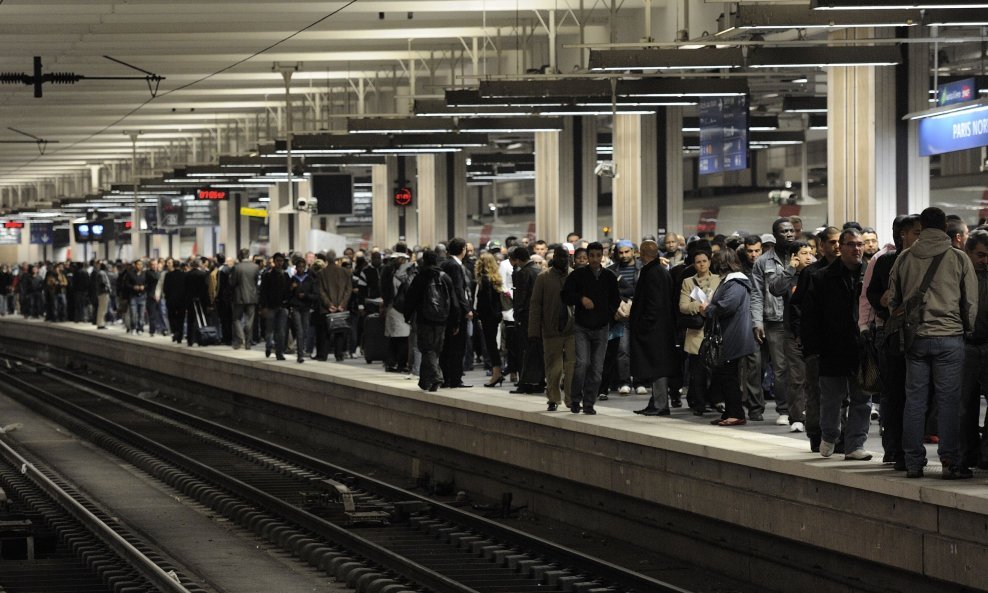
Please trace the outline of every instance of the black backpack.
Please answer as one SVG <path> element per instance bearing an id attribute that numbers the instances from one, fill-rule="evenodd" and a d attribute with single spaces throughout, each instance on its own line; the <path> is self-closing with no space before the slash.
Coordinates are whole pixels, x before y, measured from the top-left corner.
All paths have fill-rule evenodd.
<path id="1" fill-rule="evenodd" d="M 393 308 L 400 313 L 406 314 L 406 295 L 408 290 L 418 271 L 417 266 L 409 265 L 402 271 L 400 265 L 391 275 L 392 279 L 389 284 L 393 287 L 394 279 L 398 281 L 399 285 L 394 291 L 392 303 Z"/>
<path id="2" fill-rule="evenodd" d="M 444 272 L 439 271 L 426 287 L 423 295 L 420 312 L 424 320 L 433 323 L 446 323 L 449 317 L 450 311 L 450 292 L 445 280 L 448 276 Z"/>

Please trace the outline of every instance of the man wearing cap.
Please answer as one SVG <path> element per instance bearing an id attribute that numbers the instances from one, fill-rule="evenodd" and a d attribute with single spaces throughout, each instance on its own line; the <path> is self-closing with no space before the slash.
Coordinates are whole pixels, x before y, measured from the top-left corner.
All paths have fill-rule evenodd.
<path id="1" fill-rule="evenodd" d="M 643 264 L 635 256 L 634 244 L 630 240 L 624 239 L 617 242 L 615 251 L 617 261 L 607 268 L 618 276 L 620 294 L 623 301 L 631 301 L 635 294 L 635 289 Z M 613 377 L 621 395 L 628 395 L 632 392 L 631 379 L 631 354 L 630 349 L 631 335 L 628 329 L 628 319 L 621 319 L 614 322 L 622 326 L 619 341 Z M 605 394 L 615 385 L 601 385 L 601 393 Z M 638 390 L 639 395 L 647 393 L 645 385 L 639 385 Z"/>
<path id="2" fill-rule="evenodd" d="M 772 295 L 769 290 L 769 285 L 774 276 L 781 273 L 788 262 L 788 245 L 795 237 L 795 231 L 789 219 L 784 217 L 776 219 L 772 226 L 772 235 L 762 237 L 763 255 L 759 257 L 752 269 L 753 288 L 751 295 L 751 311 L 755 337 L 758 343 L 766 343 L 775 375 L 774 391 L 776 402 L 776 409 L 779 415 L 775 424 L 789 426 L 787 393 L 788 371 L 785 355 L 785 346 L 786 334 L 783 320 L 784 306 L 782 297 Z M 775 243 L 775 248 L 766 252 L 769 242 Z"/>

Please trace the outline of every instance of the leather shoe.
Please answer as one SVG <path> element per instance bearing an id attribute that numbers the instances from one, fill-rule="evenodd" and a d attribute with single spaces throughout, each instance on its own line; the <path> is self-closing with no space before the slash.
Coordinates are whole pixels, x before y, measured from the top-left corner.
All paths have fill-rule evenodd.
<path id="1" fill-rule="evenodd" d="M 553 402 L 549 402 L 547 406 L 547 411 L 551 412 L 555 412 L 558 408 L 558 404 L 557 404 Z"/>
<path id="2" fill-rule="evenodd" d="M 574 414 L 579 414 L 581 410 L 580 406 L 578 405 L 574 405 L 570 406 L 570 411 Z"/>
<path id="3" fill-rule="evenodd" d="M 968 468 L 961 465 L 955 465 L 944 465 L 942 475 L 942 479 L 947 480 L 951 480 L 968 479 L 973 478 L 973 472 Z"/>
<path id="4" fill-rule="evenodd" d="M 432 384 L 428 390 L 428 391 L 432 392 L 436 392 L 440 386 L 442 384 L 438 383 L 433 383 L 435 384 Z"/>
<path id="5" fill-rule="evenodd" d="M 453 385 L 449 386 L 452 388 L 471 388 L 474 386 L 461 383 Z"/>
<path id="6" fill-rule="evenodd" d="M 598 413 L 592 408 L 583 408 L 583 413 L 587 415 L 595 415 Z"/>
<path id="7" fill-rule="evenodd" d="M 658 413 L 658 408 L 652 407 L 647 407 L 639 410 L 634 410 L 634 414 L 647 415 L 653 415 L 652 413 Z"/>
<path id="8" fill-rule="evenodd" d="M 763 414 L 759 413 L 749 413 L 748 419 L 751 421 L 764 421 Z"/>
<path id="9" fill-rule="evenodd" d="M 669 409 L 653 409 L 646 411 L 642 412 L 642 415 L 647 416 L 669 416 L 671 413 Z"/>

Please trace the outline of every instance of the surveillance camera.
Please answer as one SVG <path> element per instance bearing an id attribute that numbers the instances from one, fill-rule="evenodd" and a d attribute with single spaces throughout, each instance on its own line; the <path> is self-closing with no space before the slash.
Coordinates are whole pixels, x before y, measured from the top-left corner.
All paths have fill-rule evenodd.
<path id="1" fill-rule="evenodd" d="M 595 166 L 594 173 L 598 176 L 612 178 L 616 177 L 616 169 L 614 161 L 601 161 Z"/>
<path id="2" fill-rule="evenodd" d="M 304 211 L 315 212 L 317 209 L 318 200 L 314 197 L 299 197 L 296 201 L 296 209 L 300 211 Z"/>

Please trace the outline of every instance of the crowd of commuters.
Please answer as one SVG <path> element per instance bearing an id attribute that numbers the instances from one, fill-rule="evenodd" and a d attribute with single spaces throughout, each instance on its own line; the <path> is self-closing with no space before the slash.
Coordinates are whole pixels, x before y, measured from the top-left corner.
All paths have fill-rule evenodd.
<path id="1" fill-rule="evenodd" d="M 874 456 L 866 447 L 870 422 L 879 419 L 884 461 L 910 477 L 922 477 L 927 457 L 925 443 L 935 442 L 946 480 L 972 477 L 971 467 L 988 468 L 988 443 L 980 423 L 981 398 L 988 388 L 988 227 L 970 231 L 960 219 L 930 207 L 918 215 L 898 216 L 891 225 L 892 242 L 880 247 L 876 231 L 853 222 L 804 232 L 799 217 L 777 218 L 768 234 L 643 237 L 641 241 L 589 242 L 574 234 L 557 244 L 512 237 L 477 247 L 457 237 L 426 250 L 399 243 L 383 251 L 252 256 L 177 259 L 0 266 L 0 313 L 97 324 L 121 323 L 128 332 L 170 335 L 174 342 L 203 345 L 201 326 L 216 327 L 219 341 L 237 350 L 263 345 L 267 357 L 341 361 L 359 353 L 368 360 L 383 360 L 385 371 L 417 375 L 422 390 L 465 387 L 464 374 L 480 365 L 487 371 L 486 388 L 501 389 L 507 379 L 514 393 L 545 393 L 548 412 L 564 404 L 570 412 L 596 415 L 595 403 L 613 395 L 651 395 L 639 415 L 664 417 L 685 404 L 695 416 L 714 415 L 710 424 L 729 427 L 765 421 L 766 399 L 775 399 L 775 423 L 808 437 L 810 449 L 826 458 L 841 452 L 845 460 L 868 461 Z"/>

